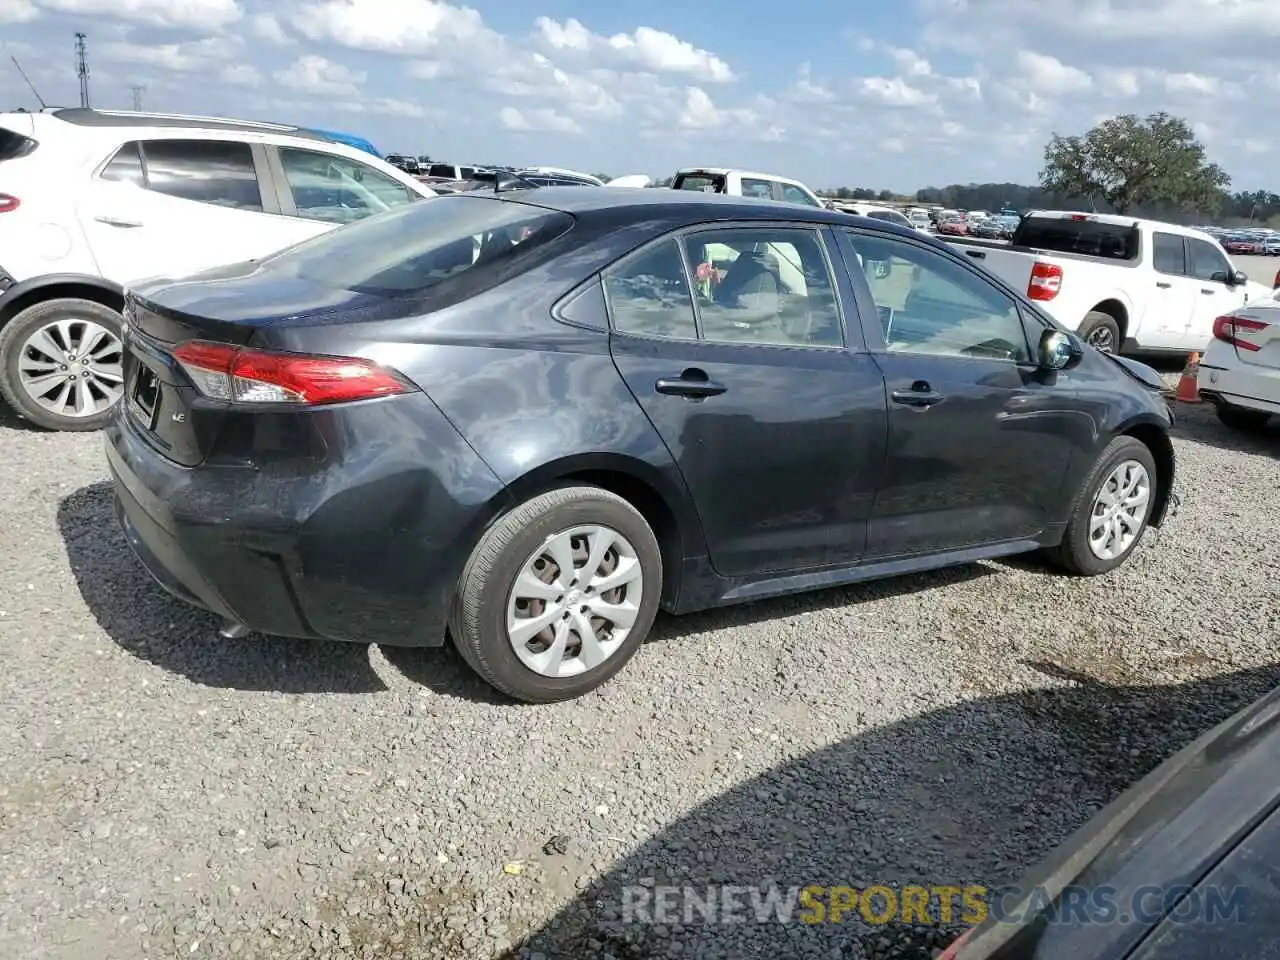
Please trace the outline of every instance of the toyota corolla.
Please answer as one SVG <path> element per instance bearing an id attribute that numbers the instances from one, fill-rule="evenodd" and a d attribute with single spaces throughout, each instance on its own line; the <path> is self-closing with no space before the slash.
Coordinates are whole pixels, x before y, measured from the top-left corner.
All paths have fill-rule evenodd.
<path id="1" fill-rule="evenodd" d="M 104 435 L 123 528 L 142 563 L 167 590 L 224 618 L 226 636 L 247 632 L 412 647 L 452 643 L 487 682 L 520 701 L 547 702 L 585 694 L 618 672 L 643 641 L 660 609 L 677 613 L 1038 550 L 1072 574 L 1101 575 L 1121 565 L 1174 502 L 1170 410 L 1149 367 L 1093 351 L 1014 291 L 940 242 L 889 223 L 815 208 L 666 189 L 506 189 L 501 185 L 384 213 L 260 260 L 188 278 L 152 280 L 127 296 L 125 395 Z"/>

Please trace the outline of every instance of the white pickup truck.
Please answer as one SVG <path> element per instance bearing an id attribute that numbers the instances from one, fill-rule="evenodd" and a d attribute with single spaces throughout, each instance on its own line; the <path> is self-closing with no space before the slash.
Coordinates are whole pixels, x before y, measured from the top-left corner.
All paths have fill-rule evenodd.
<path id="1" fill-rule="evenodd" d="M 673 189 L 698 191 L 798 203 L 809 206 L 824 207 L 823 203 L 811 189 L 799 181 L 773 174 L 725 168 L 695 167 L 677 170 L 671 185 Z"/>
<path id="2" fill-rule="evenodd" d="M 1109 352 L 1185 352 L 1202 350 L 1213 336 L 1214 320 L 1247 302 L 1274 294 L 1272 290 L 1239 272 L 1218 242 L 1201 231 L 1170 224 L 1115 215 L 1035 210 L 1024 216 L 1008 244 L 967 238 L 945 238 L 981 266 L 1026 295 L 1061 324 L 1097 348 Z"/>

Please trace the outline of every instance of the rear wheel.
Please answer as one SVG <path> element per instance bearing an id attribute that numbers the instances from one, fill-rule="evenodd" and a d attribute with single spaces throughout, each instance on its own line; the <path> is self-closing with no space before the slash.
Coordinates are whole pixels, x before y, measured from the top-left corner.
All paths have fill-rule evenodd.
<path id="1" fill-rule="evenodd" d="M 1224 402 L 1220 402 L 1216 405 L 1216 414 L 1223 424 L 1233 429 L 1248 432 L 1255 432 L 1265 428 L 1271 418 L 1271 414 L 1264 411 L 1253 410 Z"/>
<path id="2" fill-rule="evenodd" d="M 1078 332 L 1081 339 L 1102 352 L 1111 353 L 1119 353 L 1120 343 L 1120 333 L 1119 326 L 1115 319 L 1107 314 L 1095 311 L 1087 314 Z"/>
<path id="3" fill-rule="evenodd" d="M 1157 469 L 1149 447 L 1132 437 L 1122 436 L 1116 438 L 1105 448 L 1074 501 L 1063 540 L 1050 554 L 1051 559 L 1072 573 L 1087 576 L 1103 574 L 1121 565 L 1138 545 L 1146 529 L 1157 492 Z"/>
<path id="4" fill-rule="evenodd" d="M 22 417 L 43 428 L 62 431 L 89 431 L 101 428 L 123 393 L 123 371 L 122 320 L 119 313 L 97 302 L 76 298 L 57 298 L 32 305 L 16 315 L 0 331 L 0 395 Z"/>
<path id="5" fill-rule="evenodd" d="M 449 627 L 454 644 L 471 667 L 496 689 L 526 703 L 546 703 L 574 698 L 595 689 L 616 674 L 634 654 L 653 625 L 662 589 L 663 570 L 659 545 L 645 518 L 625 500 L 598 487 L 576 486 L 555 489 L 531 498 L 502 517 L 479 541 L 461 577 Z"/>

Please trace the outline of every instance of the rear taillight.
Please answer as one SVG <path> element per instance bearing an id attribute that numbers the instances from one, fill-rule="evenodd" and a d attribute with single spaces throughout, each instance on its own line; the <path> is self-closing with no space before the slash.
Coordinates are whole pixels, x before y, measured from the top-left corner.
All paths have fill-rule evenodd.
<path id="1" fill-rule="evenodd" d="M 1258 351 L 1260 346 L 1248 340 L 1239 338 L 1240 331 L 1251 331 L 1256 332 L 1266 329 L 1268 324 L 1264 321 L 1227 315 L 1216 318 L 1213 324 L 1213 334 L 1214 338 L 1232 345 L 1239 349 L 1249 351 Z"/>
<path id="2" fill-rule="evenodd" d="M 1027 295 L 1029 299 L 1040 301 L 1048 301 L 1054 299 L 1060 291 L 1063 278 L 1063 268 L 1056 264 L 1041 262 L 1036 262 L 1033 266 L 1028 284 Z"/>
<path id="3" fill-rule="evenodd" d="M 212 399 L 237 403 L 315 405 L 353 401 L 413 392 L 416 388 L 396 372 L 360 358 L 321 356 L 262 351 L 203 341 L 189 341 L 178 346 L 172 353 L 201 394 Z"/>
<path id="4" fill-rule="evenodd" d="M 0 213 L 5 213 L 15 211 L 21 204 L 20 199 L 14 196 L 8 194 L 0 193 Z"/>
<path id="5" fill-rule="evenodd" d="M 955 960 L 963 946 L 972 933 L 972 929 L 966 931 L 951 944 L 936 960 Z"/>
<path id="6" fill-rule="evenodd" d="M 1280 270 L 1278 270 L 1276 275 L 1273 280 L 1273 289 L 1280 289 Z"/>

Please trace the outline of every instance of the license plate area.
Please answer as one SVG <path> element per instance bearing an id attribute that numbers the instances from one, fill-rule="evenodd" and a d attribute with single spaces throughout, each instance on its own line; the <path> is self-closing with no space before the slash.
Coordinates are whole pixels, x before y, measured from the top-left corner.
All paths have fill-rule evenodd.
<path id="1" fill-rule="evenodd" d="M 148 430 L 154 430 L 157 413 L 160 405 L 160 380 L 152 370 L 144 364 L 139 363 L 136 368 L 132 387 L 129 392 L 128 407 L 133 416 Z"/>

